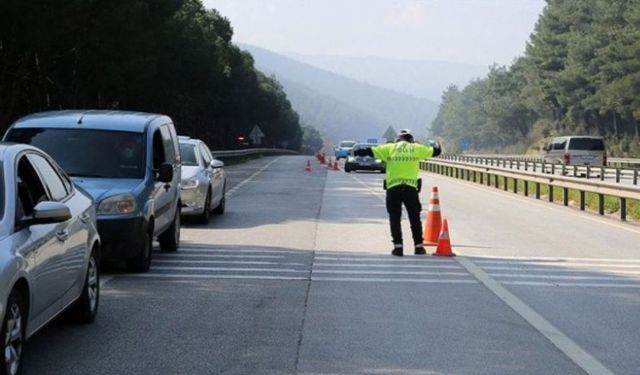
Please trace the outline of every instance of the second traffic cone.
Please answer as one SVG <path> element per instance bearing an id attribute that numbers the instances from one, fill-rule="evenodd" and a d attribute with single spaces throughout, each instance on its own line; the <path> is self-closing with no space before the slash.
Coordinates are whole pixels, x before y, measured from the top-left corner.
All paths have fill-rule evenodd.
<path id="1" fill-rule="evenodd" d="M 337 171 L 339 171 L 338 162 L 336 161 L 338 160 L 334 161 L 332 170 Z"/>
<path id="2" fill-rule="evenodd" d="M 451 257 L 456 255 L 452 252 L 452 249 L 449 235 L 448 222 L 446 218 L 443 221 L 442 229 L 436 250 L 432 255 L 439 256 L 447 256 Z"/>
<path id="3" fill-rule="evenodd" d="M 430 246 L 437 246 L 442 224 L 439 202 L 438 188 L 433 186 L 427 216 L 423 233 L 423 244 Z"/>
<path id="4" fill-rule="evenodd" d="M 311 164 L 309 160 L 308 160 L 304 168 L 305 173 L 306 172 L 310 172 L 312 171 L 311 166 Z"/>

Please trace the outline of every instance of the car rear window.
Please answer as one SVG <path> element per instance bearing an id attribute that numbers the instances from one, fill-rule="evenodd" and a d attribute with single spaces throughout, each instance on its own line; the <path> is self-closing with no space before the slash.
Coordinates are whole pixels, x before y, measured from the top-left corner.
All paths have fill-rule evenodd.
<path id="1" fill-rule="evenodd" d="M 600 151 L 604 151 L 604 143 L 602 139 L 598 138 L 572 138 L 569 143 L 569 149 L 572 150 Z"/>
<path id="2" fill-rule="evenodd" d="M 69 176 L 76 177 L 122 178 L 140 179 L 145 176 L 144 160 L 144 139 L 142 133 L 86 129 L 27 128 L 13 128 L 6 137 L 7 141 L 33 145 L 43 150 L 56 160 Z"/>
<path id="3" fill-rule="evenodd" d="M 344 141 L 340 143 L 340 147 L 344 147 L 346 148 L 353 147 L 355 144 L 355 142 L 348 141 Z"/>
<path id="4" fill-rule="evenodd" d="M 180 150 L 180 154 L 182 165 L 187 166 L 198 166 L 199 164 L 197 160 L 196 150 L 195 149 L 195 145 L 190 143 L 180 143 L 179 146 Z"/>

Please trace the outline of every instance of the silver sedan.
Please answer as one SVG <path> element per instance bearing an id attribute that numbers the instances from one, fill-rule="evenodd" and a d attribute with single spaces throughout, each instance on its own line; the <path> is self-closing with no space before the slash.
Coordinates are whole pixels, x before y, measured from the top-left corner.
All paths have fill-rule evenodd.
<path id="1" fill-rule="evenodd" d="M 95 206 L 88 195 L 72 185 L 68 177 L 50 157 L 37 148 L 25 145 L 0 143 L 0 166 L 2 173 L 0 204 L 0 314 L 2 320 L 0 335 L 3 345 L 3 353 L 0 357 L 0 374 L 18 374 L 25 340 L 63 311 L 68 311 L 77 322 L 84 323 L 92 322 L 97 314 L 99 297 L 99 239 L 96 228 Z"/>
<path id="2" fill-rule="evenodd" d="M 210 213 L 223 214 L 225 210 L 226 175 L 223 169 L 224 163 L 214 158 L 206 144 L 201 140 L 180 136 L 179 143 L 182 166 L 181 185 L 181 199 L 182 205 L 181 212 L 182 216 L 196 216 L 200 222 L 207 223 L 210 217 Z"/>

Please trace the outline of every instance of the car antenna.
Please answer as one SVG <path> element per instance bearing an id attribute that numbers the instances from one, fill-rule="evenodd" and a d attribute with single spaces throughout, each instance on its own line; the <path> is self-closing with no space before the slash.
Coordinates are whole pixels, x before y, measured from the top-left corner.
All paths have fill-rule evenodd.
<path id="1" fill-rule="evenodd" d="M 82 114 L 77 122 L 78 125 L 82 125 L 83 117 L 84 119 L 85 114 Z"/>

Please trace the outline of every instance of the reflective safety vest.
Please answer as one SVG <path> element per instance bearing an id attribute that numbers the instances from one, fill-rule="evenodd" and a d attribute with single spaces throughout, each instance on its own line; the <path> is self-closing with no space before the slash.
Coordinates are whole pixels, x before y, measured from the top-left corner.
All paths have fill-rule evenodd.
<path id="1" fill-rule="evenodd" d="M 373 147 L 372 150 L 375 158 L 383 161 L 386 165 L 386 173 L 385 177 L 387 189 L 403 184 L 417 188 L 419 171 L 419 162 L 432 156 L 434 151 L 432 147 L 404 141 L 400 141 L 395 143 L 391 143 Z"/>

